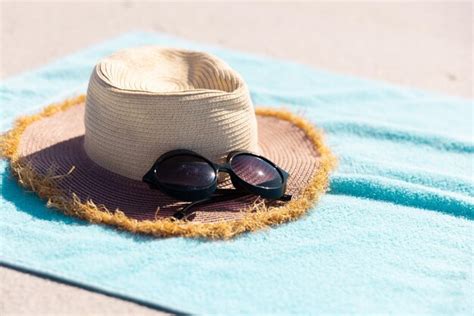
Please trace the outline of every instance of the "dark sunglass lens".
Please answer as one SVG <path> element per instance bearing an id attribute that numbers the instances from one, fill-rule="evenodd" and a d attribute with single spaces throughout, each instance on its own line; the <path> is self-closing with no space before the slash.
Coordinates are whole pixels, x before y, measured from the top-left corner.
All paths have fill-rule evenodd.
<path id="1" fill-rule="evenodd" d="M 156 175 L 159 182 L 164 185 L 171 186 L 175 188 L 190 189 L 197 189 L 209 186 L 216 180 L 216 174 L 212 166 L 205 160 L 196 156 L 190 155 L 176 155 L 161 162 L 156 169 Z"/>
<path id="2" fill-rule="evenodd" d="M 244 181 L 252 185 L 271 188 L 280 186 L 283 182 L 282 177 L 276 168 L 262 158 L 247 154 L 240 154 L 232 158 L 231 167 L 235 174 Z"/>

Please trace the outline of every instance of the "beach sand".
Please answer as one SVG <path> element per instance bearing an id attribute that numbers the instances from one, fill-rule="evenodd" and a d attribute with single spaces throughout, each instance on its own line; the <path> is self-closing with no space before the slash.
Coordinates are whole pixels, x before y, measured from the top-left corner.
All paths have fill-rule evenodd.
<path id="1" fill-rule="evenodd" d="M 45 64 L 63 56 L 128 31 L 141 30 L 163 32 L 193 40 L 276 57 L 290 59 L 333 72 L 380 80 L 447 94 L 473 98 L 472 23 L 473 6 L 471 2 L 455 3 L 341 3 L 263 3 L 255 4 L 171 3 L 159 4 L 124 1 L 115 4 L 70 2 L 52 3 L 27 3 L 1 2 L 0 59 L 0 78 L 5 78 Z M 108 315 L 127 314 L 148 315 L 161 313 L 143 306 L 5 268 L 0 268 L 0 315 L 35 314 L 93 314 Z"/>

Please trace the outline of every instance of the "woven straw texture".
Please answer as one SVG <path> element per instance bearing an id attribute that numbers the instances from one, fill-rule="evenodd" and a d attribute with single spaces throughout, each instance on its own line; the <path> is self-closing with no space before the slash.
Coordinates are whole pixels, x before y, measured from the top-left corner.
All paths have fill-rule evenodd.
<path id="1" fill-rule="evenodd" d="M 101 60 L 94 69 L 89 82 L 85 120 L 85 148 L 89 157 L 102 167 L 131 179 L 140 180 L 160 155 L 173 149 L 184 148 L 195 150 L 215 161 L 221 161 L 230 151 L 241 149 L 258 152 L 256 120 L 246 84 L 238 74 L 222 61 L 206 53 L 164 48 L 150 46 L 123 50 Z"/>

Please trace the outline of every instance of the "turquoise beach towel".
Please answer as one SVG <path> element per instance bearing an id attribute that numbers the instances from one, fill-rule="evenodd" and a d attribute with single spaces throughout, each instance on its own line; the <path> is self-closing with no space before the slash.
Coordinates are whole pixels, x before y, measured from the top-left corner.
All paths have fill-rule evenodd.
<path id="1" fill-rule="evenodd" d="M 9 130 L 16 116 L 37 112 L 45 105 L 85 91 L 92 68 L 98 59 L 120 48 L 151 44 L 181 47 L 208 51 L 224 59 L 247 80 L 254 104 L 286 108 L 301 114 L 325 130 L 328 143 L 339 159 L 339 167 L 331 178 L 331 190 L 307 216 L 297 221 L 260 232 L 246 234 L 229 241 L 204 241 L 180 238 L 158 239 L 134 235 L 75 219 L 48 208 L 33 194 L 25 192 L 10 175 L 7 162 L 1 160 L 0 241 L 0 261 L 4 265 L 40 274 L 156 307 L 167 307 L 174 311 L 198 314 L 335 313 L 383 313 L 473 314 L 473 252 L 474 185 L 473 176 L 473 105 L 471 100 L 444 96 L 316 70 L 299 64 L 212 47 L 152 33 L 130 33 L 108 42 L 79 52 L 39 69 L 3 81 L 0 86 L 1 131 Z"/>

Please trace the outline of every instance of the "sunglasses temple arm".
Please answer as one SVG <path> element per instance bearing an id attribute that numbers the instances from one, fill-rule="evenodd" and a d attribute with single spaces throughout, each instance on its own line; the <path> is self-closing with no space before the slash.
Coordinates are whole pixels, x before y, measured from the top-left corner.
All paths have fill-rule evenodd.
<path id="1" fill-rule="evenodd" d="M 250 194 L 242 190 L 230 189 L 217 189 L 214 193 L 218 194 L 202 200 L 195 201 L 189 204 L 182 209 L 176 212 L 173 216 L 176 219 L 186 219 L 190 215 L 192 215 L 191 209 L 196 206 L 206 204 L 212 202 L 216 202 L 228 200 L 242 196 Z"/>
<path id="2" fill-rule="evenodd" d="M 217 194 L 223 194 L 228 195 L 233 197 L 242 196 L 249 194 L 252 194 L 250 193 L 242 190 L 236 189 L 218 189 L 214 192 Z M 292 199 L 292 195 L 288 194 L 284 194 L 283 196 L 277 199 L 278 200 L 285 201 L 289 201 Z"/>
<path id="3" fill-rule="evenodd" d="M 195 206 L 200 204 L 204 204 L 204 203 L 209 201 L 213 198 L 209 198 L 207 199 L 199 200 L 191 203 L 186 206 L 180 210 L 174 213 L 172 217 L 179 220 L 184 219 L 186 219 L 190 214 L 191 216 L 192 212 L 190 212 L 190 209 Z"/>
<path id="4" fill-rule="evenodd" d="M 223 201 L 246 195 L 250 193 L 241 190 L 233 189 L 219 189 L 215 191 L 220 195 L 210 197 L 205 199 L 196 201 L 191 203 L 182 209 L 173 214 L 174 218 L 179 220 L 184 219 L 193 214 L 195 212 L 191 212 L 192 208 L 198 205 L 201 205 L 212 202 Z M 291 201 L 292 195 L 285 194 L 277 200 L 286 201 Z"/>

